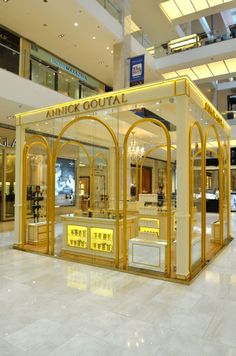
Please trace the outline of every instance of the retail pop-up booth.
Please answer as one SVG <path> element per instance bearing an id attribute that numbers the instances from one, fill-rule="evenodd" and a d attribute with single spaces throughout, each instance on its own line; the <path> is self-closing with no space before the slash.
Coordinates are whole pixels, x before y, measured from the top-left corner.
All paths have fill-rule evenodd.
<path id="1" fill-rule="evenodd" d="M 71 258 L 84 262 L 174 279 L 189 280 L 230 240 L 229 179 L 229 146 L 230 128 L 224 119 L 191 81 L 184 77 L 176 79 L 140 86 L 23 113 L 16 116 L 16 140 L 17 144 L 16 163 L 15 248 Z M 215 208 L 207 211 L 207 205 L 211 204 Z"/>

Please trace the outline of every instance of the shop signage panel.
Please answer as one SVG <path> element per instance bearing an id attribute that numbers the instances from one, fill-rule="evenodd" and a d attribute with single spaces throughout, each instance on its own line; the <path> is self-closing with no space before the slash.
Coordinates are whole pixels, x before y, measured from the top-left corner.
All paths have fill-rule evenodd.
<path id="1" fill-rule="evenodd" d="M 141 56 L 138 56 L 130 58 L 130 86 L 132 86 L 139 85 L 144 83 L 144 55 L 139 55 Z"/>
<path id="2" fill-rule="evenodd" d="M 0 137 L 0 147 L 5 147 L 14 148 L 16 144 L 16 140 L 15 138 L 10 142 L 8 138 L 6 137 Z"/>

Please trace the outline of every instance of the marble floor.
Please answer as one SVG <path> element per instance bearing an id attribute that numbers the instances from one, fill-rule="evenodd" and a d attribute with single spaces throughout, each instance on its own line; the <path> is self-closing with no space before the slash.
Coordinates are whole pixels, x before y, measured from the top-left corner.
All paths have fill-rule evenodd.
<path id="1" fill-rule="evenodd" d="M 0 238 L 0 356 L 110 356 L 126 356 L 131 355 L 154 356 L 202 356 L 206 355 L 223 356 L 236 356 L 236 239 L 231 243 L 201 274 L 190 286 L 176 284 L 61 260 L 49 257 L 26 253 L 10 248 L 14 234 L 1 227 Z M 232 233 L 236 238 L 236 214 L 232 218 Z"/>

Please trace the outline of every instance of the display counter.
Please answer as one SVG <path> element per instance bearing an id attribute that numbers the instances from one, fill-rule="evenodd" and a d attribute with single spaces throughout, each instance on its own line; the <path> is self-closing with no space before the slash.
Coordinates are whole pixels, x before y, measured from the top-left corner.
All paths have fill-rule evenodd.
<path id="1" fill-rule="evenodd" d="M 63 224 L 62 255 L 69 254 L 79 255 L 82 259 L 87 260 L 96 259 L 100 261 L 104 261 L 105 264 L 113 263 L 116 255 L 116 219 L 114 218 L 91 217 L 70 214 L 66 215 L 62 215 L 61 217 Z M 127 223 L 128 239 L 132 238 L 136 236 L 137 218 L 134 216 L 129 216 Z M 123 220 L 119 218 L 120 249 L 119 254 L 122 259 L 122 247 L 123 225 Z"/>
<path id="2" fill-rule="evenodd" d="M 167 236 L 167 212 L 165 207 L 159 207 L 155 205 L 157 198 L 156 194 L 139 194 L 139 203 L 140 201 L 138 223 L 139 229 L 138 234 L 136 237 L 129 240 L 129 266 L 161 272 L 166 272 L 166 258 Z M 175 211 L 171 211 L 171 236 L 172 242 L 175 238 L 176 224 Z"/>

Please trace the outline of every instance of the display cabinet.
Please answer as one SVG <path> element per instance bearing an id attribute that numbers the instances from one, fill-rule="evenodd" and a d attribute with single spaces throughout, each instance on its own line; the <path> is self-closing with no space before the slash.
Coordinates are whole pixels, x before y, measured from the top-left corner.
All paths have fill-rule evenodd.
<path id="1" fill-rule="evenodd" d="M 47 224 L 44 220 L 43 222 L 37 222 L 29 223 L 28 226 L 28 243 L 31 245 L 39 245 L 46 244 L 47 242 Z M 49 225 L 49 234 L 51 231 L 51 225 Z"/>
<path id="2" fill-rule="evenodd" d="M 101 262 L 102 260 L 106 263 L 113 263 L 116 255 L 116 237 L 116 220 L 111 218 L 95 217 L 81 216 L 79 215 L 70 214 L 66 215 L 62 215 L 61 217 L 63 224 L 63 232 L 62 249 L 61 254 L 64 255 L 73 254 L 79 256 L 83 259 L 90 260 L 95 258 Z M 131 215 L 128 219 L 128 230 L 129 238 L 134 238 L 136 234 L 137 217 Z M 119 230 L 120 240 L 119 245 L 120 259 L 122 259 L 122 247 L 123 225 L 123 220 L 119 218 Z"/>
<path id="3" fill-rule="evenodd" d="M 138 235 L 134 238 L 129 240 L 129 266 L 134 267 L 153 270 L 163 272 L 165 272 L 166 264 L 167 226 L 167 213 L 164 206 L 161 208 L 157 206 L 157 194 L 139 194 L 139 203 L 140 201 L 138 224 L 139 228 Z M 171 212 L 172 223 L 171 225 L 172 237 L 175 237 L 175 212 Z"/>

